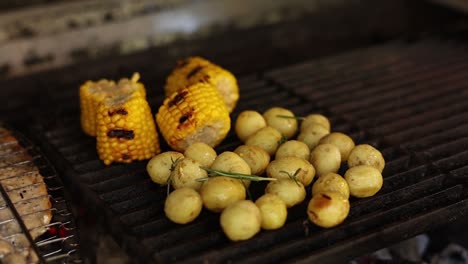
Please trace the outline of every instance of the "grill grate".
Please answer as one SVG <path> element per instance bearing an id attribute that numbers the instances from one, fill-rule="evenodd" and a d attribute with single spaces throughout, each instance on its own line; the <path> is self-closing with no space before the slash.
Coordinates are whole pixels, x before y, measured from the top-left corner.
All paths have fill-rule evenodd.
<path id="1" fill-rule="evenodd" d="M 282 106 L 290 109 L 300 116 L 317 111 L 331 118 L 333 130 L 349 134 L 358 143 L 371 143 L 382 151 L 387 162 L 384 172 L 384 187 L 375 197 L 351 201 L 351 212 L 346 221 L 338 227 L 326 230 L 315 227 L 306 221 L 306 202 L 291 209 L 285 227 L 275 231 L 263 231 L 252 240 L 230 243 L 220 231 L 217 215 L 205 211 L 193 224 L 179 226 L 164 218 L 163 205 L 166 190 L 152 184 L 145 172 L 145 162 L 105 167 L 97 158 L 94 139 L 87 137 L 81 132 L 77 105 L 78 99 L 68 90 L 57 96 L 56 101 L 72 100 L 72 107 L 59 103 L 54 122 L 45 122 L 33 130 L 37 140 L 62 173 L 66 185 L 75 187 L 86 200 L 90 210 L 101 212 L 110 231 L 129 252 L 142 261 L 167 262 L 224 262 L 265 263 L 274 259 L 279 262 L 287 261 L 337 263 L 385 246 L 462 217 L 468 215 L 468 194 L 465 183 L 468 173 L 468 125 L 468 107 L 465 102 L 468 98 L 467 52 L 459 44 L 432 40 L 426 40 L 414 44 L 394 43 L 373 47 L 255 75 L 240 77 L 241 101 L 232 116 L 234 120 L 241 110 L 252 109 L 263 111 L 272 106 Z M 217 151 L 232 149 L 240 143 L 231 131 L 226 140 Z M 150 101 L 154 111 L 163 97 L 151 95 L 163 93 L 156 91 L 150 94 Z M 264 185 L 259 184 L 254 195 L 260 193 Z"/>

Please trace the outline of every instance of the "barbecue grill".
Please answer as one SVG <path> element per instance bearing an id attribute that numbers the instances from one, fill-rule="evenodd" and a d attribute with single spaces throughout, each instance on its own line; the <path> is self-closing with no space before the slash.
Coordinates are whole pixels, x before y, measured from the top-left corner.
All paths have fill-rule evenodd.
<path id="1" fill-rule="evenodd" d="M 317 37 L 308 27 L 318 20 L 305 18 L 290 22 L 231 31 L 190 41 L 182 40 L 169 46 L 157 47 L 134 54 L 96 59 L 53 70 L 2 80 L 0 116 L 32 141 L 57 171 L 49 174 L 61 181 L 82 212 L 80 220 L 95 222 L 98 229 L 111 235 L 135 263 L 223 263 L 227 262 L 258 263 L 280 262 L 321 263 L 341 263 L 447 224 L 465 220 L 468 213 L 468 190 L 466 184 L 468 172 L 468 74 L 468 49 L 462 33 L 447 29 L 453 18 L 462 16 L 446 10 L 438 11 L 430 5 L 419 3 L 438 18 L 448 18 L 434 30 L 427 31 L 425 27 L 406 29 L 399 28 L 397 33 L 376 36 L 371 30 L 345 43 L 337 43 L 344 37 L 330 36 L 331 46 L 324 38 L 312 45 Z M 204 211 L 196 221 L 187 225 L 175 225 L 164 216 L 163 207 L 167 189 L 154 185 L 146 173 L 146 161 L 106 166 L 98 159 L 94 138 L 87 137 L 80 129 L 78 91 L 79 85 L 88 79 L 129 77 L 134 71 L 139 71 L 148 91 L 148 100 L 154 113 L 164 99 L 162 89 L 165 78 L 177 59 L 193 54 L 204 56 L 234 72 L 238 78 L 241 94 L 239 104 L 231 116 L 233 121 L 242 110 L 251 109 L 263 111 L 273 106 L 289 108 L 298 116 L 319 112 L 330 118 L 333 130 L 349 134 L 357 144 L 369 143 L 381 150 L 386 161 L 383 188 L 376 196 L 364 199 L 351 199 L 351 211 L 344 223 L 332 229 L 321 229 L 307 221 L 306 202 L 290 209 L 285 227 L 274 231 L 262 231 L 250 240 L 233 243 L 225 237 L 218 224 L 218 215 Z M 241 143 L 232 131 L 216 151 L 232 150 Z M 252 195 L 258 197 L 266 185 L 255 184 Z M 37 244 L 39 251 L 45 242 Z M 301 35 L 288 38 L 296 32 Z"/>

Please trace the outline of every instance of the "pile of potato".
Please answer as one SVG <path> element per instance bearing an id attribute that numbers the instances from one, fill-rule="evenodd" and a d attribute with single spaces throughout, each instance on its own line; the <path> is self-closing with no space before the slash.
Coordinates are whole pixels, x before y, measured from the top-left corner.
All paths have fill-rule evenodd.
<path id="1" fill-rule="evenodd" d="M 382 171 L 385 165 L 384 158 L 378 150 L 367 144 L 355 145 L 353 139 L 341 132 L 331 132 L 330 122 L 324 115 L 312 114 L 305 117 L 296 117 L 290 110 L 274 106 L 263 113 L 249 110 L 240 113 L 235 124 L 236 134 L 243 143 L 233 151 L 226 151 L 217 155 L 214 149 L 203 143 L 195 143 L 188 147 L 184 153 L 170 151 L 162 153 L 152 158 L 147 165 L 147 171 L 154 182 L 161 185 L 171 185 L 174 190 L 167 197 L 165 204 L 165 214 L 174 223 L 185 224 L 191 222 L 199 215 L 203 207 L 213 212 L 221 213 L 220 220 L 221 227 L 228 238 L 234 241 L 249 239 L 262 229 L 271 230 L 280 228 L 285 224 L 287 217 L 287 209 L 303 202 L 306 197 L 306 188 L 312 185 L 311 189 L 312 197 L 308 204 L 307 213 L 309 220 L 320 227 L 329 228 L 342 223 L 347 216 L 350 208 L 349 197 L 370 197 L 379 191 L 383 185 Z M 264 194 L 254 202 L 248 199 L 251 181 L 269 180 Z M 337 174 L 341 166 L 346 162 L 348 168 L 344 176 Z"/>

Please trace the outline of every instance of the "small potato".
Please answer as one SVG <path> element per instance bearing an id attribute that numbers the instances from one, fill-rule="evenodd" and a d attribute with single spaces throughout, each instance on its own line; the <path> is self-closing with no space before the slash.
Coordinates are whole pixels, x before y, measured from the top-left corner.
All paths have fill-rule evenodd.
<path id="1" fill-rule="evenodd" d="M 166 198 L 164 210 L 167 217 L 172 221 L 179 224 L 185 224 L 191 222 L 197 218 L 201 211 L 203 203 L 201 197 L 198 192 L 191 188 L 184 187 L 171 192 Z"/>
<path id="2" fill-rule="evenodd" d="M 315 126 L 315 125 L 311 126 L 310 126 L 299 134 L 297 138 L 297 140 L 303 142 L 308 146 L 310 150 L 312 150 L 317 146 L 320 139 L 329 134 L 331 132 L 325 128 L 319 125 Z"/>
<path id="3" fill-rule="evenodd" d="M 185 157 L 189 158 L 198 162 L 203 166 L 208 167 L 210 167 L 217 155 L 215 150 L 212 147 L 205 143 L 201 142 L 197 142 L 192 144 L 185 150 L 184 155 Z"/>
<path id="4" fill-rule="evenodd" d="M 348 166 L 349 168 L 361 165 L 369 165 L 374 167 L 378 169 L 382 173 L 385 166 L 385 161 L 383 156 L 379 150 L 368 144 L 362 144 L 354 147 L 351 151 L 348 157 Z"/>
<path id="5" fill-rule="evenodd" d="M 333 192 L 314 194 L 308 205 L 307 213 L 308 213 L 309 220 L 320 227 L 329 228 L 333 227 L 343 222 L 346 217 L 348 216 L 350 208 L 350 204 L 348 199 L 344 198 L 341 194 Z"/>
<path id="6" fill-rule="evenodd" d="M 225 151 L 216 157 L 216 158 L 212 164 L 211 169 L 224 171 L 227 172 L 246 174 L 251 175 L 251 170 L 249 164 L 235 152 Z M 242 180 L 247 188 L 250 184 L 250 180 Z"/>
<path id="7" fill-rule="evenodd" d="M 316 170 L 318 178 L 326 174 L 331 172 L 335 173 L 339 170 L 341 163 L 341 155 L 339 149 L 335 145 L 329 144 L 321 144 L 316 147 L 312 152 L 310 161 Z"/>
<path id="8" fill-rule="evenodd" d="M 251 136 L 246 140 L 245 145 L 253 146 L 257 146 L 265 150 L 270 156 L 274 155 L 277 149 L 282 138 L 282 136 L 280 132 L 272 127 L 268 126 L 261 129 Z"/>
<path id="9" fill-rule="evenodd" d="M 255 203 L 260 210 L 261 216 L 261 227 L 266 230 L 272 230 L 280 228 L 285 224 L 287 217 L 287 207 L 284 201 L 278 196 L 270 193 L 267 193 L 257 199 Z"/>
<path id="10" fill-rule="evenodd" d="M 202 184 L 203 183 L 196 180 L 202 178 L 207 178 L 207 172 L 199 167 L 202 165 L 198 162 L 189 158 L 183 158 L 177 162 L 175 167 L 171 174 L 171 182 L 174 189 L 178 189 L 184 187 L 188 187 L 197 190 L 199 190 Z"/>
<path id="11" fill-rule="evenodd" d="M 233 151 L 240 156 L 249 166 L 251 170 L 251 174 L 256 175 L 262 175 L 265 171 L 266 168 L 270 161 L 270 155 L 266 151 L 259 147 L 253 146 L 241 145 Z"/>
<path id="12" fill-rule="evenodd" d="M 307 116 L 306 116 L 304 120 L 302 121 L 301 126 L 301 132 L 306 130 L 306 129 L 312 125 L 319 125 L 323 127 L 329 131 L 331 130 L 331 127 L 330 122 L 327 117 L 324 116 L 320 114 L 311 114 Z"/>
<path id="13" fill-rule="evenodd" d="M 304 186 L 308 186 L 312 182 L 315 175 L 315 171 L 314 167 L 310 163 L 310 162 L 301 158 L 295 157 L 285 157 L 278 159 L 274 160 L 268 165 L 266 170 L 267 176 L 271 178 L 284 179 L 288 179 L 295 174 L 298 169 L 300 169 L 297 175 L 295 176 L 297 180 L 301 182 Z"/>
<path id="14" fill-rule="evenodd" d="M 275 128 L 277 130 L 288 139 L 292 138 L 297 132 L 298 128 L 298 123 L 295 117 L 294 113 L 287 109 L 279 107 L 272 107 L 263 113 L 263 116 L 268 126 Z M 288 116 L 293 118 L 279 117 L 281 116 Z"/>
<path id="15" fill-rule="evenodd" d="M 275 194 L 283 200 L 288 208 L 292 207 L 300 203 L 304 200 L 306 196 L 306 192 L 305 188 L 301 182 L 297 182 L 291 179 L 280 179 L 276 181 L 272 181 L 266 186 L 265 193 Z"/>
<path id="16" fill-rule="evenodd" d="M 317 193 L 336 192 L 342 194 L 344 198 L 349 199 L 349 197 L 350 193 L 348 184 L 344 178 L 340 175 L 335 173 L 327 173 L 321 177 L 313 184 L 312 189 L 312 195 L 319 194 Z"/>
<path id="17" fill-rule="evenodd" d="M 222 176 L 218 176 L 216 177 L 212 177 L 205 182 L 203 184 L 200 190 L 200 192 L 204 206 L 209 210 L 215 212 L 221 212 L 225 208 L 231 204 L 237 201 L 241 200 L 245 200 L 246 196 L 246 190 L 243 184 L 240 180 Z"/>
<path id="18" fill-rule="evenodd" d="M 169 177 L 171 173 L 171 169 L 174 164 L 176 160 L 184 158 L 184 155 L 181 153 L 173 151 L 168 151 L 159 154 L 153 157 L 148 163 L 146 168 L 148 173 L 152 180 L 154 182 L 161 185 L 167 185 Z"/>
<path id="19" fill-rule="evenodd" d="M 229 206 L 221 213 L 220 220 L 220 224 L 224 232 L 229 239 L 233 241 L 237 241 L 246 240 L 251 238 L 260 231 L 261 227 L 261 214 L 259 209 L 252 201 L 248 200 L 241 200 L 243 201 L 238 201 Z"/>
<path id="20" fill-rule="evenodd" d="M 352 196 L 361 198 L 368 197 L 375 195 L 381 188 L 383 184 L 383 179 L 382 175 L 379 170 L 374 167 L 367 165 L 360 165 L 348 169 L 345 174 L 345 179 L 349 186 L 350 192 Z"/>
<path id="21" fill-rule="evenodd" d="M 275 157 L 277 159 L 284 157 L 292 156 L 301 158 L 307 160 L 311 159 L 310 158 L 310 150 L 308 146 L 303 142 L 296 140 L 290 140 L 285 142 L 279 146 L 276 152 Z"/>
<path id="22" fill-rule="evenodd" d="M 347 161 L 349 154 L 351 151 L 355 146 L 355 144 L 352 138 L 345 134 L 340 132 L 333 132 L 321 138 L 318 144 L 322 144 L 329 143 L 335 145 L 339 149 L 341 156 L 341 161 Z"/>
<path id="23" fill-rule="evenodd" d="M 249 137 L 262 128 L 267 126 L 266 122 L 263 116 L 259 113 L 251 110 L 247 110 L 240 113 L 236 120 L 235 127 L 235 131 L 239 139 L 244 143 L 247 139 Z"/>

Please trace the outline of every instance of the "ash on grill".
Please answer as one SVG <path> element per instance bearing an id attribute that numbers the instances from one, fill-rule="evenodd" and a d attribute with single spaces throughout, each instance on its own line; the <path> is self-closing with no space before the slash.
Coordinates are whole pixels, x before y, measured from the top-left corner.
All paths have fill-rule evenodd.
<path id="1" fill-rule="evenodd" d="M 6 263 L 17 263 L 18 259 L 14 258 L 26 259 L 28 263 L 80 263 L 74 219 L 64 193 L 63 186 L 55 171 L 39 151 L 33 148 L 31 143 L 20 134 L 4 129 L 4 125 L 0 124 L 0 189 L 2 193 L 0 200 L 0 244 L 3 250 L 10 251 L 10 254 L 0 253 L 6 257 L 2 260 Z"/>

